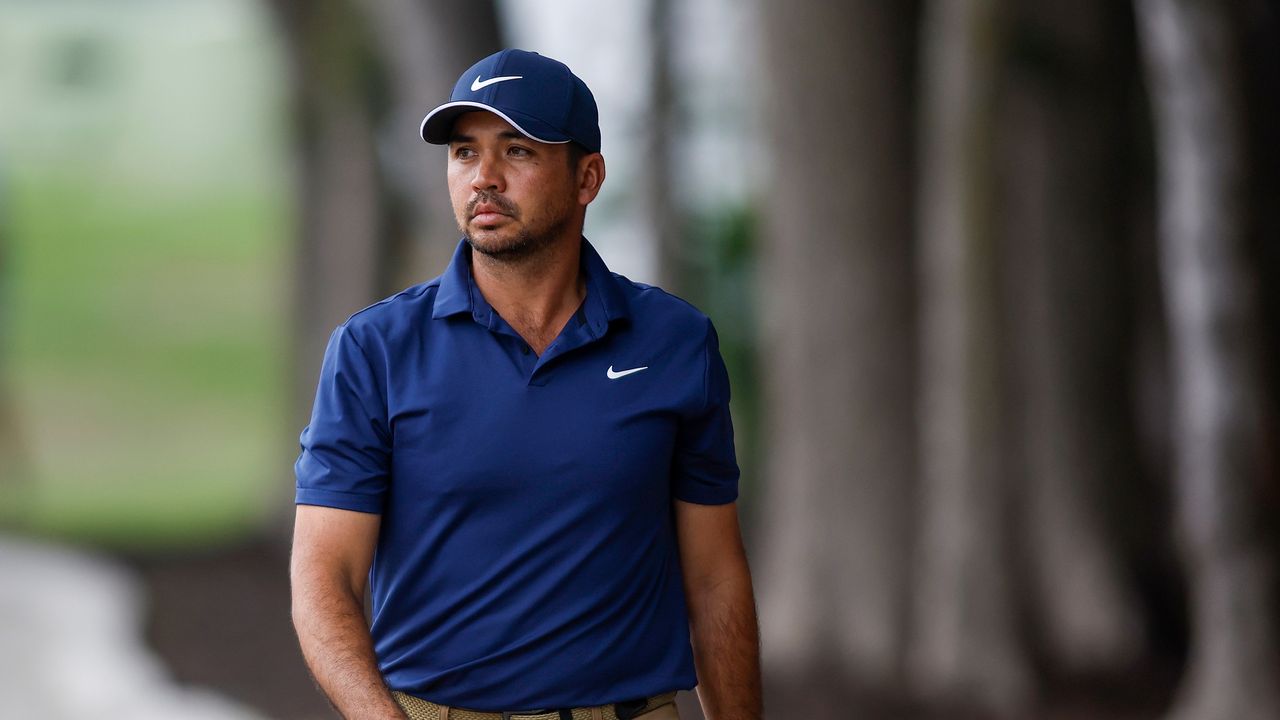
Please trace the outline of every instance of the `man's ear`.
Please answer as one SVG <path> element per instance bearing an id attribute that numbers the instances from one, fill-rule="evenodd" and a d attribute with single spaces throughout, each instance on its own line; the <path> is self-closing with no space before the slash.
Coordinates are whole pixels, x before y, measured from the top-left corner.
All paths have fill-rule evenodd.
<path id="1" fill-rule="evenodd" d="M 578 199 L 580 204 L 585 206 L 592 202 L 598 194 L 605 178 L 606 170 L 603 155 L 597 152 L 584 155 L 580 160 L 577 174 L 578 184 Z"/>

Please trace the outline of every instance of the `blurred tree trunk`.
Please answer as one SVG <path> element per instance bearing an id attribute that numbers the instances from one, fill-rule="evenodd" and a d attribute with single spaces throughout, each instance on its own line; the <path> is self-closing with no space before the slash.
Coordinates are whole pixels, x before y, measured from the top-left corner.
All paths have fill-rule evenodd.
<path id="1" fill-rule="evenodd" d="M 1005 454 L 999 245 L 995 214 L 994 115 L 1000 66 L 1005 56 L 1004 9 L 1000 0 L 936 0 L 926 5 L 923 32 L 920 183 L 921 325 L 921 516 L 915 610 L 910 661 L 915 686 L 927 697 L 938 702 L 968 702 L 1012 713 L 1031 700 L 1033 679 L 1018 607 L 1012 499 Z"/>
<path id="2" fill-rule="evenodd" d="M 676 131 L 676 98 L 673 63 L 673 25 L 671 0 L 649 0 L 648 20 L 649 42 L 647 46 L 649 83 L 649 116 L 646 126 L 646 147 L 643 159 L 643 181 L 646 204 L 645 213 L 654 232 L 659 285 L 683 297 L 687 295 L 687 279 L 691 266 L 688 247 L 681 233 L 680 210 L 676 203 L 675 174 L 673 168 L 673 138 Z"/>
<path id="3" fill-rule="evenodd" d="M 300 402 L 309 408 L 316 373 L 328 333 L 350 313 L 388 293 L 442 272 L 458 236 L 444 181 L 444 153 L 422 142 L 417 129 L 426 110 L 447 99 L 458 73 L 499 46 L 496 13 L 492 2 L 453 3 L 406 0 L 271 0 L 287 45 L 294 90 L 294 125 L 298 140 L 298 178 L 300 218 L 296 293 L 298 306 Z"/>
<path id="4" fill-rule="evenodd" d="M 808 676 L 832 685 L 884 685 L 901 679 L 910 538 L 909 507 L 915 472 L 913 286 L 910 214 L 912 91 L 915 17 L 912 3 L 806 1 L 763 4 L 762 21 L 771 184 L 761 240 L 761 276 L 771 280 L 762 309 L 762 368 L 766 413 L 761 435 L 769 438 L 760 545 L 766 553 L 759 582 L 768 672 L 775 678 Z"/>
<path id="5" fill-rule="evenodd" d="M 375 299 L 383 288 L 378 272 L 387 250 L 384 238 L 382 188 L 375 146 L 377 102 L 384 90 L 382 75 L 365 18 L 349 0 L 272 0 L 286 43 L 293 95 L 298 220 L 295 271 L 295 409 L 293 419 L 306 419 L 314 393 L 314 384 L 328 335 L 347 316 Z"/>
<path id="6" fill-rule="evenodd" d="M 1263 324 L 1266 329 L 1266 348 L 1267 368 L 1280 368 L 1280 241 L 1280 208 L 1276 201 L 1280 196 L 1280 3 L 1275 0 L 1243 0 L 1241 12 L 1247 47 L 1245 78 L 1247 92 L 1249 133 L 1253 171 L 1250 196 L 1251 246 L 1255 249 L 1262 275 Z M 1280 408 L 1280 384 L 1272 372 L 1272 408 Z M 1280 472 L 1274 485 L 1280 485 Z"/>
<path id="7" fill-rule="evenodd" d="M 404 0 L 270 0 L 284 38 L 293 89 L 293 127 L 297 144 L 296 177 L 298 218 L 295 273 L 294 410 L 289 430 L 294 436 L 307 417 L 325 344 L 332 329 L 356 310 L 407 285 L 442 272 L 459 235 L 447 197 L 443 152 L 422 142 L 417 129 L 425 112 L 447 98 L 459 73 L 498 47 L 497 19 L 492 2 L 451 3 Z"/>
<path id="8" fill-rule="evenodd" d="M 1021 461 L 1023 530 L 1036 645 L 1054 670 L 1095 676 L 1131 669 L 1143 653 L 1142 618 L 1124 568 L 1122 551 L 1107 511 L 1136 490 L 1138 457 L 1133 415 L 1122 400 L 1131 396 L 1132 319 L 1129 225 L 1127 198 L 1129 150 L 1127 96 L 1135 51 L 1127 7 L 1102 0 L 1066 5 L 1046 0 L 1017 3 L 1009 30 L 1011 53 L 1007 98 L 1002 104 L 1002 235 L 1012 240 L 1006 244 L 1013 342 L 1007 343 L 1017 366 L 1011 408 Z"/>
<path id="9" fill-rule="evenodd" d="M 1157 134 L 1161 260 L 1171 342 L 1175 398 L 1174 478 L 1178 489 L 1179 517 L 1191 599 L 1192 650 L 1172 716 L 1186 720 L 1257 720 L 1280 717 L 1280 652 L 1277 648 L 1276 562 L 1268 543 L 1266 491 L 1275 489 L 1277 467 L 1275 426 L 1263 360 L 1259 292 L 1249 253 L 1249 198 L 1254 173 L 1247 131 L 1243 35 L 1238 6 L 1206 0 L 1138 0 L 1136 7 Z"/>
<path id="10" fill-rule="evenodd" d="M 423 143 L 418 132 L 425 113 L 448 98 L 459 75 L 478 60 L 502 48 L 494 0 L 459 2 L 452 0 L 358 0 L 375 38 L 378 60 L 384 69 L 389 96 L 381 100 L 382 115 L 377 134 L 377 152 L 385 188 L 383 207 L 386 214 L 388 253 L 385 275 L 391 292 L 437 275 L 445 269 L 460 236 L 449 200 L 445 175 L 446 152 L 441 148 Z"/>

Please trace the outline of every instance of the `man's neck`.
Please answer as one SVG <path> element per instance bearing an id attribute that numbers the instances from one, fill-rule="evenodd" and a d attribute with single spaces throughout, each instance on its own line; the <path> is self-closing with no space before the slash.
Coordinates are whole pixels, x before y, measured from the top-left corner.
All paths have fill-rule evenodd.
<path id="1" fill-rule="evenodd" d="M 580 271 L 581 235 L 563 237 L 548 245 L 535 254 L 513 262 L 496 259 L 472 250 L 471 255 L 471 269 L 477 288 L 491 307 L 525 338 L 538 354 L 558 335 L 560 330 L 577 309 L 585 295 L 585 279 Z"/>

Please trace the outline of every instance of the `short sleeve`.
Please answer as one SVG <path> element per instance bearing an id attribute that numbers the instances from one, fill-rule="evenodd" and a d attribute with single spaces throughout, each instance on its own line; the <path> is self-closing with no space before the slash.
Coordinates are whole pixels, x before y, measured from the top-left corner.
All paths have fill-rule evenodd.
<path id="1" fill-rule="evenodd" d="M 330 337 L 323 361 L 311 421 L 300 435 L 301 453 L 295 464 L 297 504 L 318 505 L 380 514 L 388 482 L 391 452 L 383 381 L 346 325 L 337 328 Z"/>
<path id="2" fill-rule="evenodd" d="M 730 393 L 728 374 L 720 352 L 716 331 L 708 319 L 706 327 L 704 354 L 703 402 L 700 411 L 681 419 L 673 461 L 673 496 L 687 502 L 711 505 L 730 503 L 737 499 L 739 474 L 729 405 Z"/>

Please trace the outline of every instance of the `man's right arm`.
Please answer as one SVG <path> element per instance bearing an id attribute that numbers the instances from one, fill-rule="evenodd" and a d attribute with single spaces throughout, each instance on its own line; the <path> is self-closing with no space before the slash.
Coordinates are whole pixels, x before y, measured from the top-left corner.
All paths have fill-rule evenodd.
<path id="1" fill-rule="evenodd" d="M 320 687 L 344 718 L 403 720 L 406 716 L 390 694 L 379 671 L 364 611 L 364 595 L 380 524 L 380 515 L 317 506 L 298 505 L 290 567 L 293 621 L 305 660 Z"/>

